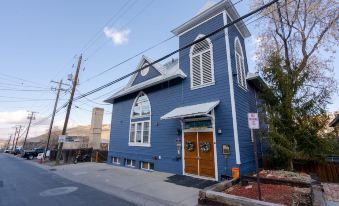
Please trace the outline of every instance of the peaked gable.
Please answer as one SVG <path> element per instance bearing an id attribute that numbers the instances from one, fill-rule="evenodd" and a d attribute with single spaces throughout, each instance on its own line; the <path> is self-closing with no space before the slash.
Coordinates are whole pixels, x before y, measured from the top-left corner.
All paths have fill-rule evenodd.
<path id="1" fill-rule="evenodd" d="M 128 86 L 133 86 L 148 80 L 154 78 L 163 74 L 165 69 L 164 69 L 162 65 L 158 64 L 154 64 L 145 69 L 140 71 L 132 76 L 128 84 Z M 136 69 L 134 70 L 137 70 L 143 67 L 148 64 L 150 64 L 154 61 L 149 58 L 145 56 L 143 56 L 140 61 Z"/>

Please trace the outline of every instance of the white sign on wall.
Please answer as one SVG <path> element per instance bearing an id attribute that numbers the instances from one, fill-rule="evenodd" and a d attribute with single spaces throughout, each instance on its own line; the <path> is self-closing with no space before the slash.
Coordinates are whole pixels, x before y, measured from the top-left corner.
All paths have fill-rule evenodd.
<path id="1" fill-rule="evenodd" d="M 248 113 L 248 125 L 250 129 L 257 129 L 261 128 L 259 126 L 259 122 L 258 113 Z"/>
<path id="2" fill-rule="evenodd" d="M 58 143 L 64 143 L 66 140 L 66 136 L 64 135 L 60 135 L 58 139 Z"/>

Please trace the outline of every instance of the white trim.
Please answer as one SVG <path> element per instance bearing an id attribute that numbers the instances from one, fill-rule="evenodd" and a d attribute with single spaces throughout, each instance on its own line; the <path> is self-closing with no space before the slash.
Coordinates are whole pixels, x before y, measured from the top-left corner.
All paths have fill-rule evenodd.
<path id="1" fill-rule="evenodd" d="M 138 119 L 148 117 L 150 117 L 152 112 L 151 113 L 152 108 L 151 110 L 151 104 L 149 99 L 147 95 L 147 94 L 142 91 L 140 91 L 134 100 L 132 106 L 130 114 L 130 119 Z M 142 115 L 142 111 L 141 113 L 141 116 L 133 117 L 133 112 L 134 106 L 136 102 L 138 99 L 143 93 L 144 97 L 145 95 L 147 99 L 150 107 L 150 114 L 148 115 Z"/>
<path id="2" fill-rule="evenodd" d="M 130 122 L 128 140 L 128 146 L 150 147 L 151 147 L 151 133 L 152 123 L 151 119 L 152 109 L 150 101 L 147 95 L 147 94 L 142 91 L 141 90 L 134 100 L 132 106 L 130 114 Z M 146 115 L 138 117 L 132 117 L 133 115 L 133 109 L 135 104 L 137 100 L 142 94 L 145 95 L 148 100 L 150 108 L 150 114 L 146 116 Z M 144 124 L 146 122 L 150 123 L 149 124 L 148 133 L 149 131 L 148 139 L 148 143 L 143 143 Z M 137 126 L 138 123 L 141 123 L 141 143 L 138 143 L 136 142 Z M 131 127 L 133 123 L 135 125 L 134 138 L 134 142 L 130 142 L 131 134 Z M 144 118 L 146 117 L 150 117 L 149 118 L 148 120 L 132 121 L 132 120 Z"/>
<path id="3" fill-rule="evenodd" d="M 228 13 L 230 18 L 233 19 L 238 19 L 240 16 L 234 5 L 231 1 L 227 0 L 223 0 L 202 12 L 196 15 L 192 18 L 174 29 L 171 32 L 178 36 L 182 36 L 181 35 L 207 21 L 223 12 L 227 12 Z M 237 23 L 240 27 L 244 27 L 241 30 L 237 27 L 239 31 L 243 36 L 248 37 L 251 35 L 248 29 L 243 21 L 241 21 Z M 212 14 L 217 13 L 214 15 Z M 230 17 L 232 16 L 233 18 Z"/>
<path id="4" fill-rule="evenodd" d="M 115 156 L 113 157 L 112 158 L 112 164 L 116 165 L 120 165 L 121 163 L 120 158 Z M 117 161 L 115 163 L 114 159 L 115 157 Z"/>
<path id="5" fill-rule="evenodd" d="M 134 168 L 136 167 L 136 161 L 132 159 L 125 159 L 125 165 L 123 166 L 127 167 Z M 130 160 L 131 162 L 131 164 L 129 165 L 127 164 L 127 160 Z M 134 162 L 134 167 L 132 163 L 132 162 Z"/>
<path id="6" fill-rule="evenodd" d="M 215 84 L 214 69 L 214 63 L 213 46 L 212 42 L 210 38 L 206 38 L 207 41 L 209 45 L 209 49 L 198 53 L 193 55 L 192 54 L 195 45 L 192 45 L 190 48 L 189 56 L 190 62 L 190 89 L 192 90 L 201 88 L 213 85 Z M 203 52 L 204 53 L 208 51 L 210 51 L 211 70 L 212 81 L 208 83 L 203 83 L 202 56 Z M 197 57 L 195 56 L 199 56 L 200 60 L 200 82 L 201 84 L 197 86 L 193 86 L 193 73 L 192 68 L 193 60 L 192 62 L 193 57 Z M 204 37 L 206 35 L 200 34 L 195 38 L 194 42 L 200 38 Z"/>
<path id="7" fill-rule="evenodd" d="M 184 120 L 182 119 L 180 120 L 182 128 L 182 173 L 183 175 L 195 177 L 203 179 L 214 180 L 218 181 L 219 179 L 218 172 L 217 153 L 216 141 L 215 122 L 215 117 L 214 110 L 213 108 L 212 113 L 210 120 L 212 121 L 212 128 L 206 128 L 188 129 L 184 129 Z M 185 132 L 191 132 L 196 133 L 197 143 L 198 143 L 199 138 L 198 136 L 199 132 L 210 132 L 213 134 L 214 154 L 214 164 L 215 168 L 214 169 L 215 171 L 214 178 L 197 175 L 189 174 L 190 173 L 185 173 L 185 152 L 184 148 L 185 136 Z M 200 161 L 198 161 L 198 174 L 200 174 Z M 198 151 L 197 149 L 198 153 L 197 155 L 199 156 L 199 149 Z"/>
<path id="8" fill-rule="evenodd" d="M 140 161 L 140 168 L 141 170 L 150 171 L 155 171 L 152 169 L 150 169 L 150 166 L 152 163 L 154 168 L 154 163 L 150 162 L 142 161 Z M 148 165 L 148 169 L 143 168 L 144 163 L 147 163 Z"/>
<path id="9" fill-rule="evenodd" d="M 213 108 L 212 113 L 212 119 L 211 117 L 213 131 L 213 135 L 214 151 L 214 155 L 215 171 L 215 178 L 218 182 L 219 179 L 218 172 L 217 154 L 216 139 L 216 134 L 215 119 L 215 113 Z"/>
<path id="10" fill-rule="evenodd" d="M 185 175 L 185 158 L 184 143 L 184 123 L 183 119 L 180 120 L 181 124 L 182 131 L 181 134 L 182 132 L 181 137 L 182 135 L 181 140 L 181 146 L 182 162 L 182 174 Z"/>
<path id="11" fill-rule="evenodd" d="M 138 70 L 138 69 L 142 68 L 142 67 L 145 63 L 146 60 L 149 64 L 152 64 L 153 60 L 148 57 L 147 58 L 144 54 L 141 58 L 141 59 L 138 64 L 138 65 L 134 71 Z M 160 63 L 157 63 L 152 65 L 162 76 L 164 73 L 165 69 Z M 133 74 L 128 83 L 126 87 L 130 87 L 134 81 L 139 72 L 138 72 L 134 74 Z"/>
<path id="12" fill-rule="evenodd" d="M 235 148 L 236 162 L 237 164 L 241 164 L 240 154 L 239 143 L 238 135 L 237 118 L 235 105 L 235 101 L 233 79 L 233 74 L 231 64 L 231 60 L 230 49 L 228 33 L 228 28 L 225 28 L 225 37 L 226 47 L 227 57 L 228 63 L 227 61 L 228 69 L 228 74 L 230 93 L 231 106 L 232 114 L 232 120 L 233 126 L 234 140 Z M 224 21 L 224 25 L 228 24 L 227 23 L 226 12 L 223 13 Z"/>
<path id="13" fill-rule="evenodd" d="M 151 147 L 150 139 L 151 135 L 151 120 L 145 120 L 141 121 L 137 121 L 133 122 L 131 120 L 130 124 L 129 137 L 128 143 L 128 146 L 136 146 L 147 147 Z M 144 123 L 147 122 L 149 123 L 149 130 L 148 143 L 143 143 L 144 124 Z M 137 124 L 140 123 L 141 123 L 141 141 L 140 143 L 136 142 L 137 130 Z M 133 123 L 135 128 L 134 135 L 134 142 L 130 142 L 131 127 Z"/>
<path id="14" fill-rule="evenodd" d="M 181 33 L 177 34 L 178 38 L 179 37 L 190 31 L 204 23 L 205 23 L 210 20 L 219 15 L 223 13 L 224 12 L 218 12 L 218 13 L 210 17 L 203 21 L 188 29 Z M 173 34 L 173 31 L 172 32 Z"/>

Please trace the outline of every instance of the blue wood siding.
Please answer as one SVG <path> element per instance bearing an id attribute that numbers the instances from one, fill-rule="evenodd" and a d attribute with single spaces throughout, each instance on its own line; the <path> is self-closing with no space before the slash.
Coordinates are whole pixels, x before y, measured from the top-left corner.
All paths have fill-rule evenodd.
<path id="1" fill-rule="evenodd" d="M 130 121 L 130 113 L 134 99 L 136 98 L 138 93 L 133 94 L 123 99 L 117 100 L 113 103 L 112 127 L 110 140 L 109 157 L 109 162 L 111 163 L 111 157 L 115 156 L 125 158 L 136 160 L 136 168 L 140 168 L 140 161 L 145 161 L 154 163 L 154 169 L 157 170 L 179 174 L 182 174 L 182 164 L 181 160 L 176 160 L 177 151 L 176 147 L 177 129 L 181 127 L 179 120 L 168 120 L 164 121 L 159 118 L 164 115 L 164 114 L 178 106 L 178 100 L 181 96 L 181 81 L 177 80 L 172 81 L 144 90 L 150 101 L 152 114 L 151 115 L 151 147 L 146 147 L 128 146 L 128 142 Z M 155 160 L 154 157 L 159 158 L 160 155 L 162 159 Z M 123 167 L 123 162 L 121 164 Z"/>

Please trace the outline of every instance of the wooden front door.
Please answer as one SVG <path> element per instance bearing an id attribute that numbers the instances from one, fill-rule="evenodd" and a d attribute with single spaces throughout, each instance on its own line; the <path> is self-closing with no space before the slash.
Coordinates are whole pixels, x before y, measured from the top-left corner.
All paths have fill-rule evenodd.
<path id="1" fill-rule="evenodd" d="M 190 151 L 186 146 L 185 147 L 185 173 L 189 174 L 198 175 L 198 152 L 196 147 L 197 145 L 197 133 L 195 132 L 186 132 L 184 138 L 185 138 L 185 146 L 186 144 L 187 142 L 191 142 L 193 145 L 193 150 Z"/>
<path id="2" fill-rule="evenodd" d="M 214 178 L 215 176 L 214 156 L 214 152 L 213 133 L 211 132 L 200 132 L 198 133 L 199 149 L 199 175 L 202 176 L 210 177 Z M 209 143 L 209 150 L 207 151 L 205 150 L 204 152 L 201 148 L 201 144 L 204 144 L 206 147 Z"/>
<path id="3" fill-rule="evenodd" d="M 214 152 L 213 133 L 211 132 L 186 132 L 184 136 L 185 156 L 185 166 L 184 170 L 186 174 L 190 174 L 207 177 L 215 178 Z M 188 142 L 193 143 L 193 150 L 189 151 L 189 150 L 186 146 Z M 204 151 L 201 147 L 202 144 L 209 145 L 209 150 Z"/>

